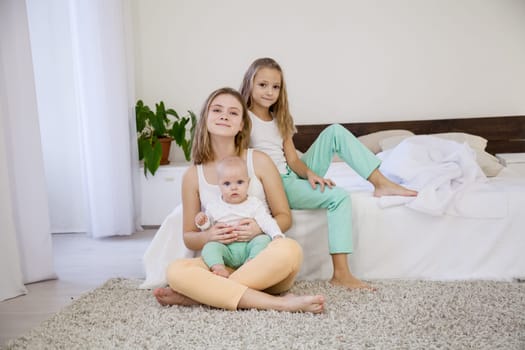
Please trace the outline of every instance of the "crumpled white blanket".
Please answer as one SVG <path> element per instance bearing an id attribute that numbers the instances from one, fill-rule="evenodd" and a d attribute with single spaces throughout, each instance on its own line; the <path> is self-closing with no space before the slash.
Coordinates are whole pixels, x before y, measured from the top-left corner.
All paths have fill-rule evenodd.
<path id="1" fill-rule="evenodd" d="M 391 180 L 404 186 L 418 191 L 418 197 L 384 196 L 379 199 L 379 206 L 386 207 L 403 204 L 412 209 L 432 215 L 439 216 L 446 214 L 458 216 L 481 218 L 498 218 L 507 215 L 507 199 L 505 194 L 499 192 L 491 185 L 487 183 L 487 179 L 476 161 L 475 153 L 468 145 L 427 135 L 420 135 L 407 138 L 394 148 L 378 155 L 382 160 L 380 171 Z"/>
<path id="2" fill-rule="evenodd" d="M 198 253 L 189 249 L 184 245 L 182 230 L 182 205 L 178 205 L 166 218 L 160 227 L 146 251 L 143 257 L 143 264 L 145 271 L 146 279 L 138 288 L 145 289 L 167 286 L 166 269 L 170 263 L 178 259 L 185 258 L 194 258 Z"/>

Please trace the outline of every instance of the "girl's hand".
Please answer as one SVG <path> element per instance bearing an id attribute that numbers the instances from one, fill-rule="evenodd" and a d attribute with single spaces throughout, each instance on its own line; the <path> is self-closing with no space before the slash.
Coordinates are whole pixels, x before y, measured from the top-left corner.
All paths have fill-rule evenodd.
<path id="1" fill-rule="evenodd" d="M 234 227 L 228 225 L 223 223 L 217 223 L 207 230 L 208 236 L 208 242 L 215 241 L 220 243 L 227 244 L 234 242 L 238 239 L 238 235 L 233 232 Z"/>
<path id="2" fill-rule="evenodd" d="M 237 235 L 237 241 L 249 241 L 258 235 L 262 233 L 262 230 L 255 220 L 251 218 L 247 218 L 240 221 L 239 223 L 232 232 Z"/>
<path id="3" fill-rule="evenodd" d="M 319 176 L 312 171 L 308 171 L 307 175 L 307 179 L 311 185 L 314 190 L 316 189 L 318 183 L 320 186 L 320 192 L 324 192 L 325 185 L 331 188 L 335 186 L 335 183 L 330 179 L 326 179 Z"/>

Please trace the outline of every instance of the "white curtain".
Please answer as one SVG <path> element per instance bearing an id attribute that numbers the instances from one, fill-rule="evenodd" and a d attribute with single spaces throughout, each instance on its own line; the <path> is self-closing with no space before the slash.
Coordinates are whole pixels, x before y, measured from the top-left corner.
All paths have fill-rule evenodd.
<path id="1" fill-rule="evenodd" d="M 75 110 L 70 117 L 79 117 L 82 177 L 86 188 L 86 213 L 88 232 L 95 237 L 131 234 L 140 229 L 137 199 L 139 170 L 135 142 L 133 72 L 131 60 L 129 2 L 124 0 L 56 0 L 46 3 L 50 6 L 68 6 L 70 19 L 72 51 L 55 53 L 72 55 L 73 66 Z M 56 278 L 53 267 L 48 200 L 40 134 L 38 89 L 55 89 L 52 81 L 36 87 L 33 60 L 31 53 L 32 45 L 46 45 L 30 37 L 27 6 L 35 5 L 31 0 L 0 0 L 0 202 L 0 301 L 27 292 L 23 284 L 47 279 Z M 66 193 L 73 198 L 77 193 Z"/>
<path id="2" fill-rule="evenodd" d="M 127 2 L 120 0 L 85 0 L 83 1 L 70 1 L 70 11 L 75 82 L 76 83 L 78 114 L 80 119 L 85 183 L 86 187 L 88 232 L 94 237 L 100 237 L 118 235 L 129 235 L 140 229 L 135 201 L 138 183 L 133 179 L 139 173 L 134 134 L 134 100 L 130 50 L 126 45 L 130 43 L 128 21 Z"/>
<path id="3" fill-rule="evenodd" d="M 134 205 L 138 186 L 139 166 L 136 151 L 134 111 L 134 91 L 131 19 L 128 0 L 26 0 L 28 11 L 39 115 L 42 127 L 42 136 L 45 166 L 49 196 L 50 216 L 52 232 L 87 232 L 94 237 L 118 235 L 128 235 L 140 229 L 138 217 L 138 205 Z"/>
<path id="4" fill-rule="evenodd" d="M 0 301 L 22 294 L 26 294 L 28 290 L 24 287 L 17 245 L 16 234 L 13 218 L 12 204 L 12 199 L 10 191 L 10 182 L 8 170 L 8 165 L 5 139 L 3 129 L 4 131 L 3 118 L 0 121 L 0 195 L 0 223 L 1 227 L 0 240 Z M 5 111 L 0 103 L 0 114 L 5 116 Z M 5 99 L 1 98 L 2 102 Z"/>
<path id="5" fill-rule="evenodd" d="M 33 73 L 25 2 L 16 0 L 1 0 L 0 5 L 0 188 L 1 192 L 0 237 L 0 301 L 26 293 L 23 284 L 56 277 L 53 268 L 52 249 L 47 201 Z"/>

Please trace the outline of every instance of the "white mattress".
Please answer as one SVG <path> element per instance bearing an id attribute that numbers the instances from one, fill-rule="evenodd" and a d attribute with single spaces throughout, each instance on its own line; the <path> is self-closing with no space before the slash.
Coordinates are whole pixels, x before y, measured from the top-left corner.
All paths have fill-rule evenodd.
<path id="1" fill-rule="evenodd" d="M 326 175 L 351 193 L 354 252 L 349 257 L 350 268 L 355 275 L 363 279 L 414 279 L 437 280 L 462 280 L 473 279 L 506 280 L 525 277 L 525 178 L 510 169 L 505 169 L 496 177 L 488 179 L 490 183 L 502 193 L 507 204 L 506 215 L 499 218 L 474 218 L 449 215 L 433 216 L 402 206 L 397 206 L 381 209 L 378 203 L 379 199 L 372 196 L 372 186 L 356 174 L 344 163 L 334 162 Z M 331 260 L 328 252 L 326 210 L 292 210 L 294 226 L 285 234 L 299 241 L 304 251 L 304 263 L 298 279 L 329 279 L 332 272 Z M 490 210 L 492 203 L 485 203 L 486 208 Z M 501 212 L 501 202 L 495 210 Z"/>
<path id="2" fill-rule="evenodd" d="M 510 169 L 504 169 L 498 176 L 489 180 L 505 197 L 507 210 L 503 218 L 468 218 L 449 215 L 435 216 L 416 211 L 405 206 L 398 206 L 382 209 L 379 205 L 379 199 L 372 196 L 373 187 L 342 162 L 332 163 L 326 176 L 351 193 L 352 203 L 352 218 L 347 222 L 353 226 L 354 252 L 349 257 L 350 266 L 354 274 L 363 279 L 406 279 L 451 280 L 477 279 L 508 280 L 515 278 L 525 278 L 525 177 Z M 293 225 L 286 235 L 297 240 L 304 249 L 304 261 L 298 279 L 306 280 L 331 278 L 332 266 L 328 248 L 326 209 L 313 210 L 292 210 Z M 182 224 L 182 208 L 179 204 L 164 221 L 143 257 L 146 279 L 140 288 L 152 288 L 166 285 L 165 269 L 175 259 L 192 257 L 196 254 L 184 245 L 180 231 Z M 494 203 L 485 203 L 490 207 Z"/>

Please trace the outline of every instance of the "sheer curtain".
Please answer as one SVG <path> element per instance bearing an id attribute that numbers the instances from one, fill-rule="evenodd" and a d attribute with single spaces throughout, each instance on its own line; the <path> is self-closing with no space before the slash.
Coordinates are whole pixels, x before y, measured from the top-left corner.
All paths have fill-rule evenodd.
<path id="1" fill-rule="evenodd" d="M 74 64 L 72 69 L 75 110 L 65 118 L 79 118 L 79 126 L 82 182 L 85 187 L 87 232 L 94 237 L 131 234 L 141 228 L 139 224 L 139 205 L 135 205 L 140 175 L 135 143 L 133 72 L 129 46 L 130 36 L 129 2 L 124 0 L 49 0 L 47 6 L 67 6 L 71 30 L 71 50 L 52 54 L 71 55 Z M 34 5 L 33 0 L 0 0 L 0 202 L 0 301 L 27 292 L 23 284 L 56 277 L 53 266 L 48 199 L 40 134 L 39 114 L 44 112 L 37 97 L 42 89 L 56 89 L 52 78 L 42 85 L 35 83 L 34 60 L 39 57 L 32 57 L 32 46 L 47 43 L 34 41 L 30 36 L 27 7 Z M 79 194 L 67 192 L 64 196 L 74 197 Z M 63 101 L 45 101 L 58 104 Z"/>
<path id="2" fill-rule="evenodd" d="M 38 118 L 25 2 L 16 0 L 1 0 L 0 5 L 0 188 L 1 192 L 0 237 L 0 300 L 14 297 L 27 292 L 23 284 L 56 277 L 54 271 L 46 189 L 44 175 Z"/>
<path id="3" fill-rule="evenodd" d="M 87 232 L 95 238 L 116 235 L 128 235 L 139 229 L 137 207 L 133 202 L 136 197 L 139 171 L 136 151 L 134 111 L 134 90 L 131 27 L 128 1 L 122 0 L 50 0 L 43 2 L 39 0 L 26 0 L 27 4 L 39 115 L 41 127 L 46 179 L 49 193 L 51 232 Z"/>
<path id="4" fill-rule="evenodd" d="M 134 104 L 131 56 L 127 47 L 131 40 L 127 40 L 130 34 L 126 29 L 129 24 L 129 14 L 127 1 L 115 0 L 69 1 L 70 9 L 75 85 L 77 96 L 78 115 L 80 119 L 82 151 L 87 201 L 87 212 L 88 232 L 94 237 L 100 237 L 118 235 L 128 235 L 140 229 L 138 217 L 138 205 L 135 205 L 138 184 L 136 180 L 139 172 L 136 154 L 134 126 Z"/>
<path id="5" fill-rule="evenodd" d="M 5 139 L 3 131 L 5 129 L 2 118 L 0 121 L 0 221 L 1 226 L 0 241 L 0 301 L 22 294 L 26 294 L 28 290 L 24 287 L 17 245 L 16 234 L 13 218 L 12 199 L 10 191 L 10 181 L 8 171 L 8 165 Z M 5 111 L 0 103 L 0 115 L 5 115 Z M 3 96 L 0 100 L 4 101 Z"/>

